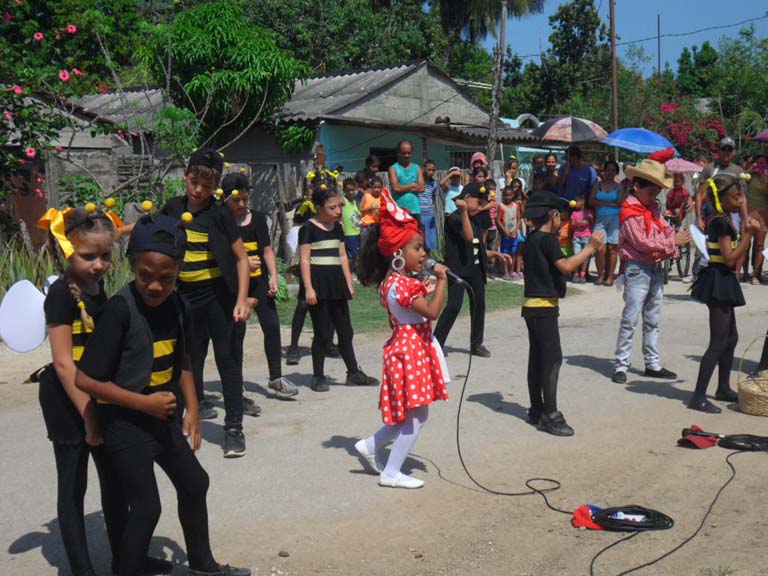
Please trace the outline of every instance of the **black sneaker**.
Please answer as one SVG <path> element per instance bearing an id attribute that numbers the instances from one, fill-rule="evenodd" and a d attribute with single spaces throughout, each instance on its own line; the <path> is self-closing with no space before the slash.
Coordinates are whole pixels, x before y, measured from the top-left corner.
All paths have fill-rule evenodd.
<path id="1" fill-rule="evenodd" d="M 191 576 L 251 576 L 252 573 L 250 569 L 246 568 L 241 568 L 228 565 L 217 565 L 217 569 L 210 571 L 200 571 L 189 569 L 187 573 Z"/>
<path id="2" fill-rule="evenodd" d="M 703 399 L 697 399 L 693 398 L 688 404 L 688 408 L 698 411 L 706 413 L 714 414 L 721 413 L 721 409 L 705 398 Z"/>
<path id="3" fill-rule="evenodd" d="M 290 346 L 287 351 L 286 356 L 286 365 L 299 365 L 300 355 L 298 347 Z"/>
<path id="4" fill-rule="evenodd" d="M 199 402 L 198 415 L 199 420 L 207 420 L 216 419 L 218 416 L 218 412 L 214 408 L 211 402 L 206 399 L 204 399 Z"/>
<path id="5" fill-rule="evenodd" d="M 330 390 L 330 386 L 326 377 L 324 376 L 313 376 L 312 379 L 311 386 L 310 386 L 313 391 L 320 392 L 327 392 Z"/>
<path id="6" fill-rule="evenodd" d="M 561 412 L 557 411 L 549 414 L 542 414 L 540 420 L 538 427 L 541 430 L 556 436 L 573 436 L 575 432 L 566 422 Z"/>
<path id="7" fill-rule="evenodd" d="M 171 562 L 161 559 L 147 556 L 141 572 L 142 576 L 150 576 L 170 574 L 173 572 L 173 565 Z M 112 567 L 112 574 L 119 574 L 119 565 L 113 558 Z"/>
<path id="8" fill-rule="evenodd" d="M 262 408 L 250 398 L 246 397 L 243 397 L 243 411 L 244 415 L 256 417 L 261 416 Z"/>
<path id="9" fill-rule="evenodd" d="M 615 371 L 611 379 L 613 383 L 617 383 L 624 384 L 627 382 L 627 378 L 626 373 L 625 371 Z"/>
<path id="10" fill-rule="evenodd" d="M 715 399 L 720 401 L 733 402 L 738 402 L 738 393 L 733 390 L 729 388 L 726 390 L 718 390 L 715 395 Z"/>
<path id="11" fill-rule="evenodd" d="M 662 367 L 658 370 L 654 370 L 646 367 L 644 375 L 647 377 L 663 379 L 668 379 L 672 380 L 677 379 L 677 374 L 669 370 Z"/>
<path id="12" fill-rule="evenodd" d="M 225 458 L 238 458 L 244 456 L 246 452 L 245 438 L 241 430 L 233 429 L 225 430 L 224 448 L 223 449 Z"/>
<path id="13" fill-rule="evenodd" d="M 339 358 L 340 356 L 340 352 L 338 346 L 332 343 L 331 343 L 327 346 L 326 351 L 326 356 L 332 358 Z"/>
<path id="14" fill-rule="evenodd" d="M 345 384 L 348 386 L 374 386 L 379 384 L 378 380 L 365 374 L 360 368 L 356 373 L 348 373 Z"/>
<path id="15" fill-rule="evenodd" d="M 482 344 L 471 347 L 470 353 L 475 356 L 482 357 L 490 357 L 491 355 L 490 351 Z"/>
<path id="16" fill-rule="evenodd" d="M 535 426 L 539 424 L 541 418 L 542 410 L 540 409 L 529 408 L 527 415 L 527 422 L 530 424 Z"/>

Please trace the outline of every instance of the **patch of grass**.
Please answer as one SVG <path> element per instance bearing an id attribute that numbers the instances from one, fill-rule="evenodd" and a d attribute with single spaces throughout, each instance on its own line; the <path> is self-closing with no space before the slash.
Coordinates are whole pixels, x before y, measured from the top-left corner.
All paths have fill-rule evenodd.
<path id="1" fill-rule="evenodd" d="M 355 333 L 374 332 L 385 332 L 389 330 L 387 313 L 380 304 L 377 288 L 373 287 L 365 287 L 355 284 L 356 297 L 350 302 L 350 312 Z M 514 284 L 497 280 L 489 283 L 486 287 L 486 311 L 519 307 L 523 298 L 523 284 Z M 277 303 L 280 320 L 283 325 L 290 325 L 296 304 L 296 296 L 292 295 L 289 299 Z M 469 307 L 468 298 L 465 299 L 461 315 L 469 314 Z M 311 327 L 311 320 L 307 314 L 306 328 Z"/>

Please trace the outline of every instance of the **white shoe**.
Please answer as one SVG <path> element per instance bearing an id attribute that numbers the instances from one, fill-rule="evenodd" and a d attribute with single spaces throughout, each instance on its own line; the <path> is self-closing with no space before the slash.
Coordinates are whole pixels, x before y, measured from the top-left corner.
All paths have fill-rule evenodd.
<path id="1" fill-rule="evenodd" d="M 384 468 L 384 464 L 378 460 L 378 454 L 371 454 L 368 450 L 366 440 L 362 439 L 357 442 L 354 446 L 357 453 L 367 462 L 371 469 L 377 473 L 381 473 Z"/>
<path id="2" fill-rule="evenodd" d="M 380 486 L 397 488 L 416 489 L 423 487 L 424 481 L 412 477 L 401 473 L 400 472 L 396 478 L 391 478 L 381 473 L 378 482 Z"/>

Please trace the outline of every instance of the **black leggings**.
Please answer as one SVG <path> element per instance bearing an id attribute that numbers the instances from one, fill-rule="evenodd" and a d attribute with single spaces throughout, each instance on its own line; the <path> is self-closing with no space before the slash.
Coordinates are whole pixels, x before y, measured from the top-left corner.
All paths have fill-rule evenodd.
<path id="1" fill-rule="evenodd" d="M 718 392 L 727 392 L 730 388 L 730 376 L 735 348 L 738 342 L 738 335 L 734 309 L 733 305 L 715 302 L 708 303 L 709 313 L 710 340 L 708 347 L 701 360 L 694 396 L 697 399 L 705 399 L 708 385 L 716 365 L 718 366 Z"/>
<path id="2" fill-rule="evenodd" d="M 72 575 L 77 576 L 94 575 L 93 568 L 88 550 L 84 519 L 84 500 L 87 484 L 88 458 L 91 454 L 100 480 L 101 502 L 114 565 L 118 565 L 120 556 L 119 552 L 120 542 L 125 529 L 128 516 L 128 505 L 119 486 L 119 481 L 108 455 L 102 447 L 90 447 L 85 442 L 77 443 L 63 443 L 53 442 L 58 480 L 57 503 L 57 515 L 60 532 Z M 142 564 L 147 555 L 140 556 Z"/>
<path id="3" fill-rule="evenodd" d="M 470 342 L 472 347 L 480 345 L 484 342 L 485 302 L 485 280 L 479 269 L 476 273 L 469 277 L 461 278 L 470 285 L 474 293 L 474 303 L 470 306 L 471 322 L 471 333 Z M 448 298 L 447 303 L 440 316 L 434 331 L 434 336 L 443 347 L 461 309 L 464 300 L 465 286 L 459 283 L 451 282 L 448 287 Z"/>
<path id="4" fill-rule="evenodd" d="M 529 355 L 527 377 L 532 412 L 550 414 L 557 411 L 557 387 L 562 359 L 562 354 L 557 316 L 525 318 L 529 337 Z"/>
<path id="5" fill-rule="evenodd" d="M 178 514 L 184 535 L 190 570 L 213 571 L 216 565 L 210 549 L 206 496 L 210 480 L 182 434 L 180 422 L 176 419 L 161 421 L 144 414 L 117 407 L 108 407 L 105 411 L 105 442 L 120 480 L 130 511 L 120 544 L 120 576 L 135 576 L 141 574 L 151 538 L 161 513 L 161 505 L 154 468 L 155 462 L 161 467 L 173 484 L 177 492 Z"/>
<path id="6" fill-rule="evenodd" d="M 348 373 L 354 373 L 359 370 L 353 346 L 353 329 L 347 300 L 318 300 L 317 304 L 308 308 L 313 324 L 314 336 L 311 348 L 314 376 L 324 376 L 324 362 L 327 348 L 333 339 L 334 328 L 338 336 L 338 345 L 339 351 L 345 363 Z"/>
<path id="7" fill-rule="evenodd" d="M 225 429 L 242 429 L 243 409 L 243 342 L 245 330 L 245 322 L 234 322 L 232 315 L 234 304 L 234 299 L 220 297 L 205 306 L 193 309 L 191 315 L 191 358 L 196 392 L 199 400 L 203 399 L 204 384 L 203 377 L 204 366 L 210 339 L 213 343 L 214 355 L 221 382 L 225 408 Z"/>
<path id="8" fill-rule="evenodd" d="M 768 370 L 768 333 L 767 331 L 764 341 L 763 348 L 760 360 L 758 366 L 758 371 Z"/>
<path id="9" fill-rule="evenodd" d="M 281 339 L 279 318 L 275 298 L 267 296 L 268 286 L 266 280 L 258 280 L 252 295 L 258 299 L 258 303 L 255 309 L 263 335 L 264 349 L 267 360 L 270 380 L 278 379 L 282 376 L 281 359 Z"/>
<path id="10" fill-rule="evenodd" d="M 295 348 L 298 346 L 300 337 L 305 321 L 305 317 L 309 310 L 309 307 L 305 299 L 298 299 L 292 320 L 291 327 L 291 336 L 290 347 Z M 333 341 L 328 341 L 329 346 Z"/>

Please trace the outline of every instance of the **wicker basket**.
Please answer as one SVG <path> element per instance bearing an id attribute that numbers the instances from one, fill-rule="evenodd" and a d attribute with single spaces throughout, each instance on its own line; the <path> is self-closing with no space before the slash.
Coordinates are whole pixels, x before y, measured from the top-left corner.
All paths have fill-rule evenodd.
<path id="1" fill-rule="evenodd" d="M 755 342 L 763 341 L 765 337 L 759 337 L 752 341 L 745 351 L 740 364 L 738 375 L 738 402 L 739 410 L 744 413 L 759 416 L 768 416 L 768 370 L 764 370 L 741 381 L 741 366 L 747 353 Z"/>

